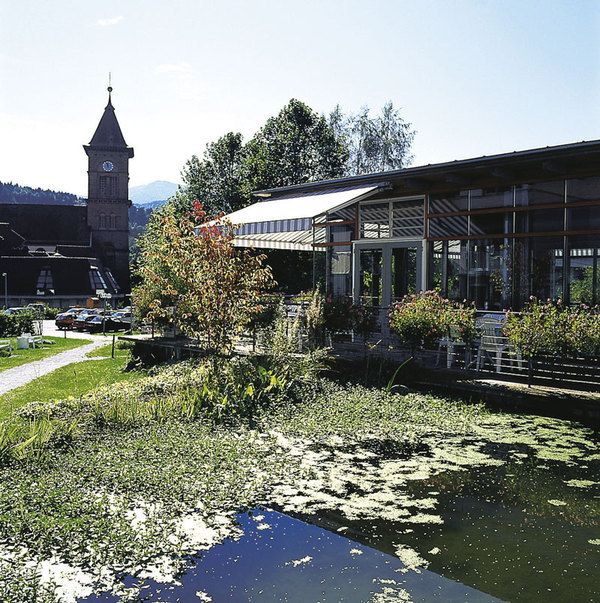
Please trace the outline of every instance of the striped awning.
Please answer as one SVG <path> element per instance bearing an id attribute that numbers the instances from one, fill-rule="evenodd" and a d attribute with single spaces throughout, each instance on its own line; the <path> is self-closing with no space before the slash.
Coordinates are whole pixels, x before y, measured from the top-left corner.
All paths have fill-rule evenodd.
<path id="1" fill-rule="evenodd" d="M 324 192 L 293 196 L 279 197 L 274 200 L 261 201 L 225 216 L 236 228 L 235 246 L 275 249 L 313 250 L 313 243 L 325 243 L 325 229 L 321 228 L 313 229 L 313 221 L 319 217 L 366 198 L 376 193 L 383 186 L 378 184 L 368 186 L 330 190 Z"/>

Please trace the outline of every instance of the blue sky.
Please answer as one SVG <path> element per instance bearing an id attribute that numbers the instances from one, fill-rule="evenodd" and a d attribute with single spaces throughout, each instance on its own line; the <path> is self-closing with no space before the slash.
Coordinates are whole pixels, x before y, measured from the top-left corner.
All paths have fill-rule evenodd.
<path id="1" fill-rule="evenodd" d="M 89 141 L 106 102 L 107 73 L 113 72 L 113 101 L 127 142 L 136 148 L 131 167 L 131 185 L 162 179 L 177 181 L 184 161 L 227 130 L 240 131 L 247 137 L 294 96 L 321 112 L 329 112 L 337 102 L 349 112 L 366 105 L 376 109 L 391 99 L 417 130 L 414 165 L 583 140 L 600 139 L 600 0 L 392 1 L 304 1 L 106 0 L 99 2 L 76 0 L 0 0 L 0 179 L 86 194 L 86 158 L 81 146 Z"/>

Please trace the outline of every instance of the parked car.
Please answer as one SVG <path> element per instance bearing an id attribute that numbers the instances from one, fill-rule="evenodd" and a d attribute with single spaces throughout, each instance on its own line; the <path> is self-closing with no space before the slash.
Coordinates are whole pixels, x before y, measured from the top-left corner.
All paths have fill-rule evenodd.
<path id="1" fill-rule="evenodd" d="M 117 312 L 113 315 L 114 319 L 120 323 L 120 329 L 127 330 L 131 329 L 132 316 L 130 311 L 121 310 Z"/>
<path id="2" fill-rule="evenodd" d="M 90 320 L 86 322 L 86 327 L 90 333 L 94 333 L 104 331 L 117 331 L 123 328 L 121 321 L 117 318 L 114 313 L 107 313 L 106 316 L 100 315 L 93 316 Z"/>
<path id="3" fill-rule="evenodd" d="M 27 310 L 27 308 L 23 307 L 11 307 L 5 310 L 4 309 L 4 313 L 8 315 L 13 315 L 18 314 Z"/>
<path id="4" fill-rule="evenodd" d="M 87 321 L 98 315 L 100 311 L 93 309 L 88 309 L 82 311 L 77 315 L 73 321 L 72 326 L 73 329 L 79 331 L 85 331 L 87 328 Z"/>
<path id="5" fill-rule="evenodd" d="M 55 325 L 60 329 L 71 329 L 74 321 L 78 314 L 84 310 L 83 308 L 73 307 L 64 312 L 57 315 L 55 321 Z"/>

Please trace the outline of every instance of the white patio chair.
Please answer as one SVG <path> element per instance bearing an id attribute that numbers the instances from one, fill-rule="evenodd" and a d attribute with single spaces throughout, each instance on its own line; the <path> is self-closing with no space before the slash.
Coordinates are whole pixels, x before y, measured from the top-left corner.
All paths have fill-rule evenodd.
<path id="1" fill-rule="evenodd" d="M 439 340 L 437 358 L 436 363 L 436 367 L 439 366 L 441 357 L 442 349 L 446 348 L 446 366 L 449 370 L 452 366 L 454 358 L 454 352 L 456 347 L 465 347 L 466 352 L 466 344 L 455 329 L 451 328 L 448 334 Z"/>
<path id="2" fill-rule="evenodd" d="M 478 326 L 481 331 L 481 336 L 476 359 L 476 370 L 480 372 L 486 355 L 494 360 L 497 374 L 501 372 L 502 358 L 503 354 L 508 347 L 508 343 L 505 337 L 501 335 L 501 323 L 497 318 L 484 316 L 481 320 Z"/>

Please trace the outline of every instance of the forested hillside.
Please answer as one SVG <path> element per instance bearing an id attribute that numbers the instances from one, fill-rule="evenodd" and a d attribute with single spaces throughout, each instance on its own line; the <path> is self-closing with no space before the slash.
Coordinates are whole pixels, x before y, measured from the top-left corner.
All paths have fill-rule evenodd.
<path id="1" fill-rule="evenodd" d="M 21 204 L 37 204 L 60 205 L 81 205 L 85 203 L 85 199 L 79 197 L 73 194 L 45 189 L 22 186 L 11 182 L 5 183 L 0 181 L 0 203 Z"/>

